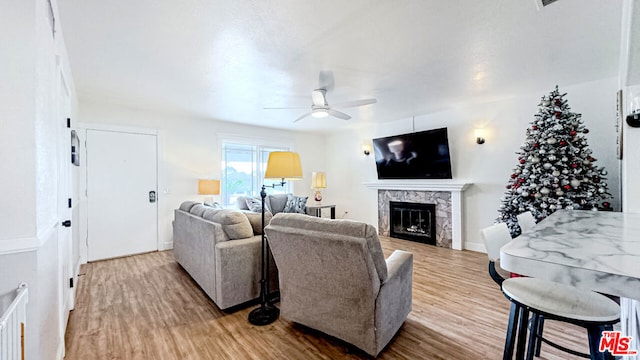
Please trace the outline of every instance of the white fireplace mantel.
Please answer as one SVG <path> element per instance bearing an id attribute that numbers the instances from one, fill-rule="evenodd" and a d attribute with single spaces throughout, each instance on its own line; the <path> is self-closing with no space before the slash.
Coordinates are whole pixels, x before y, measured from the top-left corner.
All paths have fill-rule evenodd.
<path id="1" fill-rule="evenodd" d="M 382 190 L 397 190 L 420 191 L 451 192 L 451 198 L 452 212 L 451 216 L 452 234 L 452 248 L 458 250 L 462 250 L 462 236 L 463 232 L 462 211 L 462 198 L 461 193 L 469 187 L 473 183 L 462 182 L 430 180 L 377 180 L 379 181 L 364 183 L 367 188 Z"/>
<path id="2" fill-rule="evenodd" d="M 460 182 L 444 181 L 430 180 L 432 181 L 418 180 L 377 180 L 379 181 L 363 183 L 366 187 L 374 189 L 399 190 L 437 191 L 461 192 L 467 189 L 473 183 Z"/>

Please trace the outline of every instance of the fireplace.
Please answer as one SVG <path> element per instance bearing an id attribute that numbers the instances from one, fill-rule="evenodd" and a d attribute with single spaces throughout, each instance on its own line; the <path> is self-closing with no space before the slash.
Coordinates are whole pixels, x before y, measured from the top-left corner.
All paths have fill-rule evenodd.
<path id="1" fill-rule="evenodd" d="M 390 236 L 403 239 L 434 245 L 436 245 L 436 204 L 389 201 L 390 227 Z"/>

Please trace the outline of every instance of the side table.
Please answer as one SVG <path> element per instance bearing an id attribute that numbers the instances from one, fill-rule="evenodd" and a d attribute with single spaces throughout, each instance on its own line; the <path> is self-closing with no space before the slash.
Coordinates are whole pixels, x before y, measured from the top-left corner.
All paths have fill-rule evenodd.
<path id="1" fill-rule="evenodd" d="M 307 212 L 309 215 L 313 215 L 317 217 L 322 217 L 322 209 L 326 208 L 330 208 L 331 214 L 331 219 L 335 219 L 335 215 L 336 215 L 335 209 L 336 205 L 308 205 L 307 208 Z"/>

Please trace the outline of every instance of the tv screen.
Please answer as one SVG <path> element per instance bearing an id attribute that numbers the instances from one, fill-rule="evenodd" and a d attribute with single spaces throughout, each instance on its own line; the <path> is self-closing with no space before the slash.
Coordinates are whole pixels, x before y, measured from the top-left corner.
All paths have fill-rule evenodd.
<path id="1" fill-rule="evenodd" d="M 452 179 L 448 141 L 447 128 L 438 129 L 373 139 L 374 153 L 378 175 L 378 179 Z"/>

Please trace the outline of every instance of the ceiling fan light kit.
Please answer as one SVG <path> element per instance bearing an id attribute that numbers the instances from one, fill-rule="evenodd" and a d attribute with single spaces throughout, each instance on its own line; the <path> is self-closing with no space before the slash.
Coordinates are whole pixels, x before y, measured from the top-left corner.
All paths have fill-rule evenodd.
<path id="1" fill-rule="evenodd" d="M 311 115 L 312 117 L 317 118 L 323 118 L 328 116 L 329 114 L 327 110 L 328 109 L 324 109 L 320 108 L 322 109 L 313 109 Z"/>

